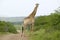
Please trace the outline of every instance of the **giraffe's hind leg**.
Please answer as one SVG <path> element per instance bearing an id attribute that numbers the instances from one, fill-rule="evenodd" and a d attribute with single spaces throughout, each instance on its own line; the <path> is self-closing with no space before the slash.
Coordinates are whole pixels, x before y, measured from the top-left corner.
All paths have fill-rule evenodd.
<path id="1" fill-rule="evenodd" d="M 27 36 L 25 35 L 26 33 L 26 25 L 24 25 L 23 30 L 23 36 Z"/>
<path id="2" fill-rule="evenodd" d="M 22 27 L 21 34 L 22 32 L 21 37 L 25 35 L 26 25 L 23 25 Z"/>

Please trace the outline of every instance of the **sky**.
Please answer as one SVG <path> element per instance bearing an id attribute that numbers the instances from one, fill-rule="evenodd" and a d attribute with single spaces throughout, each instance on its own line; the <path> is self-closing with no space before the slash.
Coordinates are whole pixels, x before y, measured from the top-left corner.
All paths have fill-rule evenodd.
<path id="1" fill-rule="evenodd" d="M 36 3 L 39 3 L 39 6 L 37 11 L 36 16 L 47 15 L 48 15 L 53 12 L 55 11 L 53 10 L 56 10 L 59 6 L 60 8 L 60 0 L 0 0 L 0 17 L 16 17 L 27 16 L 32 12 L 34 8 Z"/>

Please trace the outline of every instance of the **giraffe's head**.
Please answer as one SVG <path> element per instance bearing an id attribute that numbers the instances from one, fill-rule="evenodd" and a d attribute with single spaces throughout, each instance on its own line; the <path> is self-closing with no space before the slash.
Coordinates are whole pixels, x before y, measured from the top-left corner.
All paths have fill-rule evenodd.
<path id="1" fill-rule="evenodd" d="M 37 6 L 40 4 L 36 3 L 36 7 Z"/>

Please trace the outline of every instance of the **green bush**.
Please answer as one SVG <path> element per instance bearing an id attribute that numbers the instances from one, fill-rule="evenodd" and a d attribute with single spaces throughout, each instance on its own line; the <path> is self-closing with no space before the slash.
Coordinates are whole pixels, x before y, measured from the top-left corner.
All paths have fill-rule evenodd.
<path id="1" fill-rule="evenodd" d="M 31 34 L 30 39 L 31 40 L 60 40 L 60 12 L 56 12 L 50 15 L 44 16 L 42 16 L 36 17 L 35 21 L 34 32 Z"/>
<path id="2" fill-rule="evenodd" d="M 15 29 L 14 25 L 11 24 L 11 23 L 3 21 L 0 21 L 0 32 L 6 32 L 17 33 L 16 28 Z"/>
<path id="3" fill-rule="evenodd" d="M 41 16 L 36 18 L 35 21 L 35 31 L 36 29 L 39 30 L 41 28 L 48 29 L 52 28 L 51 29 L 53 28 L 55 30 L 60 30 L 60 15 L 59 15 L 55 13 L 56 14 L 52 14 L 47 16 Z"/>
<path id="4" fill-rule="evenodd" d="M 56 31 L 49 33 L 47 32 L 46 34 L 45 29 L 40 29 L 40 30 L 32 33 L 32 35 L 30 35 L 30 40 L 60 40 L 60 31 Z"/>

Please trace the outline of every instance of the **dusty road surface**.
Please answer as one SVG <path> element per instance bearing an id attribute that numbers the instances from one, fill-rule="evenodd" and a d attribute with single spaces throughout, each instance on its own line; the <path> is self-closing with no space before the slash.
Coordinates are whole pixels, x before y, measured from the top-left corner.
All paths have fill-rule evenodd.
<path id="1" fill-rule="evenodd" d="M 19 34 L 9 34 L 2 36 L 0 36 L 0 40 L 28 40 L 28 37 L 26 36 L 22 36 L 21 38 L 21 32 L 17 33 Z"/>

